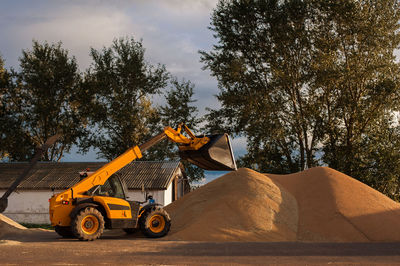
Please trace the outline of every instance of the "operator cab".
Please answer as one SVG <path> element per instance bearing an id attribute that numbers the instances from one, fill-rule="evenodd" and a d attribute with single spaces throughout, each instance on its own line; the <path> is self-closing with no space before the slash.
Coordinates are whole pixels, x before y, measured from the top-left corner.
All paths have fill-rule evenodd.
<path id="1" fill-rule="evenodd" d="M 114 174 L 102 185 L 99 185 L 95 186 L 90 189 L 85 193 L 86 195 L 95 196 L 115 197 L 117 198 L 126 199 L 127 192 L 126 188 L 126 184 L 120 179 L 118 175 Z"/>

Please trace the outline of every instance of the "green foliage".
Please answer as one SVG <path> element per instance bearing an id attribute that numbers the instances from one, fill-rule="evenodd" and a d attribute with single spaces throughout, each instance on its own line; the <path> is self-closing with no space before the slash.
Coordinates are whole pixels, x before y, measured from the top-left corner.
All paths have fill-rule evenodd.
<path id="1" fill-rule="evenodd" d="M 6 96 L 6 88 L 9 82 L 9 79 L 8 74 L 5 68 L 4 67 L 4 62 L 1 56 L 0 58 L 0 128 L 1 132 L 0 139 L 0 159 L 4 158 L 8 154 L 5 145 L 7 143 L 4 132 L 8 128 L 9 120 L 6 114 L 7 114 L 7 107 L 5 98 Z"/>
<path id="2" fill-rule="evenodd" d="M 298 171 L 316 164 L 315 153 L 317 149 L 316 145 L 319 139 L 320 111 L 317 107 L 319 98 L 315 89 L 310 86 L 311 81 L 309 61 L 312 57 L 309 40 L 308 18 L 309 6 L 301 1 L 221 1 L 212 15 L 212 29 L 219 40 L 211 52 L 201 52 L 202 60 L 218 80 L 221 92 L 217 96 L 222 105 L 222 110 L 212 110 L 208 116 L 211 121 L 210 131 L 216 130 L 215 126 L 225 128 L 235 134 L 244 134 L 248 140 L 248 153 L 242 161 L 247 165 L 251 164 L 256 170 L 284 173 Z"/>
<path id="3" fill-rule="evenodd" d="M 100 52 L 92 48 L 91 53 L 94 62 L 87 72 L 81 90 L 86 92 L 85 101 L 85 114 L 89 117 L 92 133 L 88 136 L 82 139 L 81 148 L 84 153 L 92 146 L 99 150 L 98 157 L 110 160 L 114 159 L 133 146 L 142 144 L 153 136 L 161 132 L 165 126 L 175 127 L 180 123 L 185 123 L 192 127 L 196 126 L 198 122 L 196 116 L 197 108 L 190 105 L 193 101 L 193 84 L 189 81 L 179 82 L 176 78 L 172 78 L 163 65 L 154 66 L 145 61 L 145 50 L 140 42 L 130 39 L 123 38 L 114 40 L 110 48 L 103 48 Z M 146 152 L 143 160 L 152 160 L 179 159 L 176 144 L 164 142 L 158 144 Z M 192 181 L 203 177 L 203 171 L 185 164 L 188 175 Z M 165 95 L 166 104 L 160 107 L 153 104 L 154 97 L 162 97 Z M 172 88 L 168 89 L 169 84 Z"/>
<path id="4" fill-rule="evenodd" d="M 108 48 L 104 47 L 101 51 L 91 49 L 91 55 L 93 59 L 93 64 L 87 73 L 84 86 L 91 98 L 86 105 L 91 124 L 96 130 L 85 142 L 82 150 L 86 150 L 92 146 L 99 149 L 99 156 L 110 160 L 116 157 L 132 146 L 140 144 L 151 137 L 158 128 L 159 114 L 151 102 L 151 97 L 162 92 L 166 86 L 169 76 L 163 65 L 153 66 L 146 62 L 144 58 L 144 49 L 141 42 L 137 42 L 133 39 L 121 39 L 114 40 L 112 46 Z"/>
<path id="5" fill-rule="evenodd" d="M 4 61 L 0 56 L 0 133 L 1 131 L 0 140 L 0 159 L 7 159 L 10 155 L 11 150 L 15 157 L 23 156 L 30 153 L 29 148 L 27 151 L 26 146 L 30 148 L 30 143 L 24 143 L 19 139 L 23 133 L 20 126 L 20 120 L 19 122 L 13 113 L 13 102 L 11 96 L 9 92 L 12 85 L 12 78 L 11 73 L 4 68 Z M 17 156 L 17 150 L 19 154 Z"/>
<path id="6" fill-rule="evenodd" d="M 172 89 L 168 91 L 165 97 L 166 101 L 166 105 L 160 108 L 163 123 L 169 123 L 176 124 L 184 123 L 190 128 L 195 128 L 199 124 L 200 120 L 197 116 L 197 108 L 191 104 L 197 101 L 192 99 L 194 94 L 193 90 L 195 86 L 189 81 L 182 80 L 180 83 L 175 77 L 170 82 L 173 87 Z"/>
<path id="7" fill-rule="evenodd" d="M 368 133 L 363 137 L 357 154 L 355 159 L 351 160 L 351 166 L 353 170 L 353 175 L 369 185 L 390 197 L 398 201 L 400 200 L 400 180 L 399 176 L 400 170 L 400 137 L 400 126 L 391 126 L 391 121 L 385 118 L 382 118 L 373 125 L 374 128 L 367 129 Z"/>
<path id="8" fill-rule="evenodd" d="M 399 2 L 394 0 L 373 1 L 333 0 L 317 0 L 305 1 L 293 0 L 281 1 L 273 0 L 261 1 L 255 0 L 247 1 L 234 0 L 219 2 L 212 15 L 211 29 L 219 41 L 210 52 L 201 52 L 203 63 L 219 81 L 220 92 L 217 96 L 223 107 L 219 110 L 209 110 L 207 117 L 209 131 L 225 129 L 235 134 L 246 136 L 248 141 L 248 153 L 240 159 L 240 164 L 262 171 L 277 173 L 288 173 L 319 165 L 327 165 L 361 180 L 394 198 L 398 195 L 400 171 L 396 166 L 399 161 L 399 130 L 394 115 L 399 106 L 399 65 L 395 60 L 394 52 L 399 46 Z"/>
<path id="9" fill-rule="evenodd" d="M 8 147 L 7 155 L 10 160 L 24 161 L 29 159 L 32 155 L 35 147 L 43 145 L 48 138 L 56 134 L 62 134 L 61 140 L 44 155 L 44 160 L 56 161 L 61 159 L 64 152 L 68 152 L 72 146 L 83 133 L 84 122 L 79 113 L 79 101 L 78 97 L 80 77 L 75 58 L 69 57 L 68 52 L 61 47 L 61 43 L 56 44 L 40 43 L 34 40 L 32 50 L 24 50 L 20 59 L 20 70 L 12 73 L 13 79 L 9 79 L 5 91 L 4 104 L 7 114 L 1 118 L 8 119 L 9 129 L 2 130 L 2 135 L 5 136 L 5 141 L 11 143 Z"/>
<path id="10" fill-rule="evenodd" d="M 195 102 L 193 99 L 194 91 L 193 93 L 194 85 L 189 81 L 182 80 L 180 83 L 175 77 L 170 82 L 173 87 L 168 91 L 165 97 L 166 99 L 166 105 L 160 107 L 160 112 L 162 124 L 165 125 L 176 126 L 183 123 L 187 125 L 192 130 L 197 129 L 201 120 L 198 117 L 197 108 L 191 104 Z M 177 145 L 171 142 L 165 142 L 156 148 L 161 155 L 161 158 L 168 158 L 174 160 L 179 160 L 179 155 Z M 186 175 L 190 177 L 190 182 L 201 180 L 204 176 L 204 170 L 184 161 L 182 161 Z"/>
<path id="11" fill-rule="evenodd" d="M 27 161 L 33 155 L 35 147 L 42 145 L 47 138 L 57 133 L 62 135 L 60 141 L 49 150 L 44 159 L 56 161 L 62 157 L 64 152 L 68 152 L 73 144 L 79 143 L 82 153 L 93 147 L 99 150 L 99 157 L 112 160 L 134 145 L 139 145 L 161 131 L 166 126 L 176 127 L 179 123 L 185 123 L 194 129 L 200 121 L 196 118 L 197 108 L 191 105 L 194 85 L 189 81 L 179 81 L 175 78 L 171 78 L 163 65 L 154 66 L 146 62 L 144 56 L 145 50 L 140 42 L 130 39 L 122 38 L 114 40 L 112 46 L 98 51 L 92 48 L 91 53 L 94 62 L 84 75 L 79 73 L 75 58 L 69 56 L 67 51 L 61 47 L 61 43 L 53 44 L 33 42 L 33 50 L 24 50 L 20 60 L 20 71 L 6 70 L 0 56 L 0 159 L 15 161 Z M 165 142 L 147 152 L 145 160 L 179 159 L 176 144 Z M 193 181 L 204 176 L 203 171 L 184 163 L 187 173 Z M 162 106 L 153 105 L 153 100 L 165 96 L 166 104 Z"/>
<path id="12" fill-rule="evenodd" d="M 350 175 L 364 179 L 364 174 L 360 169 L 361 158 L 368 167 L 375 165 L 380 155 L 376 154 L 375 159 L 371 158 L 365 161 L 365 154 L 370 150 L 376 150 L 377 140 L 371 143 L 371 136 L 391 134 L 394 119 L 393 112 L 398 110 L 400 67 L 395 61 L 394 49 L 399 47 L 400 39 L 398 22 L 400 18 L 399 5 L 396 1 L 384 1 L 365 3 L 354 1 L 345 1 L 340 4 L 334 1 L 321 2 L 317 5 L 327 19 L 318 18 L 323 22 L 317 25 L 319 34 L 316 39 L 317 48 L 316 57 L 323 59 L 315 63 L 315 85 L 324 90 L 322 107 L 325 112 L 324 121 L 324 131 L 326 135 L 323 144 L 323 160 L 331 166 Z M 400 148 L 393 143 L 392 149 Z M 388 153 L 386 159 L 392 160 Z M 339 13 L 341 16 L 334 15 Z"/>

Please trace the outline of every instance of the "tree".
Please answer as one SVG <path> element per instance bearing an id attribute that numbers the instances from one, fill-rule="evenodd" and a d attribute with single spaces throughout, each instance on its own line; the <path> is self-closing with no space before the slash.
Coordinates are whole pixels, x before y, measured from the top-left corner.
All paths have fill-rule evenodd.
<path id="1" fill-rule="evenodd" d="M 10 86 L 12 86 L 12 75 L 4 66 L 4 61 L 0 56 L 0 137 L 0 159 L 10 159 L 11 155 L 15 158 L 23 157 L 30 153 L 31 144 L 24 141 L 25 137 L 21 127 L 20 126 L 21 123 L 18 120 L 13 111 L 14 107 L 13 102 L 10 96 Z"/>
<path id="2" fill-rule="evenodd" d="M 400 70 L 399 65 L 395 60 L 394 50 L 399 47 L 400 42 L 399 27 L 400 13 L 398 1 L 385 0 L 368 2 L 358 1 L 316 1 L 316 7 L 321 11 L 317 26 L 318 35 L 316 39 L 317 55 L 321 60 L 315 66 L 315 85 L 323 89 L 324 129 L 326 136 L 323 143 L 323 161 L 327 163 L 334 168 L 361 179 L 365 179 L 365 167 L 371 168 L 382 167 L 381 171 L 386 172 L 384 165 L 375 164 L 381 159 L 381 153 L 376 153 L 379 143 L 378 135 L 385 141 L 384 134 L 393 136 L 397 131 L 393 131 L 394 111 L 398 111 L 398 105 L 400 93 L 399 86 Z M 366 156 L 370 150 L 375 150 L 375 157 Z M 398 149 L 395 141 L 390 149 Z M 384 158 L 391 161 L 390 154 L 386 154 Z"/>
<path id="3" fill-rule="evenodd" d="M 400 162 L 400 126 L 392 126 L 391 119 L 384 117 L 374 123 L 373 128 L 368 130 L 368 134 L 362 138 L 356 159 L 360 160 L 356 165 L 353 158 L 351 165 L 356 167 L 353 171 L 353 176 L 395 200 L 400 201 L 400 164 L 397 162 Z"/>
<path id="4" fill-rule="evenodd" d="M 7 112 L 6 108 L 7 108 L 5 101 L 6 93 L 6 88 L 9 82 L 9 79 L 5 68 L 4 67 L 4 62 L 1 56 L 0 59 L 0 101 L 1 99 L 0 106 L 0 134 L 1 132 L 0 138 L 0 159 L 1 159 L 7 156 L 7 149 L 5 145 L 7 144 L 5 131 L 7 128 L 8 122 L 8 118 L 6 114 Z"/>
<path id="5" fill-rule="evenodd" d="M 201 121 L 198 117 L 198 112 L 197 108 L 191 104 L 197 101 L 193 99 L 194 91 L 194 85 L 191 81 L 187 81 L 183 80 L 180 83 L 177 78 L 173 78 L 170 83 L 174 87 L 167 92 L 165 97 L 166 101 L 166 105 L 162 106 L 160 109 L 161 114 L 163 123 L 167 123 L 170 122 L 175 125 L 179 124 L 184 123 L 190 128 L 196 128 Z"/>
<path id="6" fill-rule="evenodd" d="M 196 130 L 202 120 L 198 118 L 198 112 L 197 108 L 191 104 L 195 102 L 193 99 L 194 91 L 193 93 L 194 85 L 189 81 L 182 80 L 180 83 L 177 78 L 173 78 L 170 83 L 173 87 L 167 92 L 165 97 L 166 101 L 166 105 L 160 107 L 161 121 L 163 125 L 176 126 L 183 123 L 187 125 L 192 130 Z M 177 145 L 171 142 L 165 142 L 156 148 L 162 160 L 163 159 L 168 158 L 174 160 L 179 160 L 179 155 Z M 204 170 L 193 165 L 187 162 L 183 161 L 184 172 L 190 177 L 190 182 L 198 181 L 204 178 Z"/>
<path id="7" fill-rule="evenodd" d="M 221 110 L 211 110 L 208 116 L 210 130 L 220 127 L 228 129 L 235 134 L 247 136 L 248 142 L 248 152 L 241 160 L 242 164 L 259 170 L 280 173 L 293 172 L 317 165 L 328 165 L 367 183 L 392 197 L 399 189 L 399 169 L 385 162 L 397 161 L 400 147 L 397 140 L 400 136 L 394 115 L 399 106 L 399 65 L 395 59 L 394 52 L 399 46 L 399 2 L 395 0 L 373 1 L 344 0 L 340 1 L 329 0 L 245 1 L 220 1 L 213 13 L 210 29 L 214 32 L 218 42 L 210 52 L 201 52 L 203 63 L 218 80 L 220 92 L 217 96 L 222 106 Z"/>
<path id="8" fill-rule="evenodd" d="M 156 108 L 152 104 L 152 97 L 162 92 L 165 88 L 170 75 L 163 65 L 154 66 L 145 61 L 144 55 L 145 51 L 141 43 L 131 39 L 120 38 L 114 40 L 110 48 L 105 47 L 100 51 L 91 48 L 91 54 L 93 61 L 91 68 L 87 71 L 84 86 L 90 97 L 87 101 L 86 109 L 94 132 L 83 142 L 82 150 L 85 151 L 92 146 L 100 150 L 98 156 L 110 160 L 115 158 L 129 148 L 142 143 L 159 131 L 160 126 L 158 122 L 160 118 Z"/>
<path id="9" fill-rule="evenodd" d="M 200 122 L 196 119 L 197 107 L 191 106 L 194 86 L 190 81 L 179 82 L 176 78 L 172 78 L 163 65 L 154 66 L 145 61 L 145 50 L 141 42 L 137 42 L 133 39 L 115 39 L 111 47 L 98 51 L 92 48 L 91 53 L 94 62 L 87 72 L 83 86 L 87 96 L 86 114 L 90 117 L 90 125 L 94 130 L 89 137 L 83 140 L 81 147 L 84 153 L 90 146 L 99 149 L 99 157 L 112 160 L 134 145 L 140 145 L 163 130 L 165 126 L 175 127 L 182 122 L 194 127 Z M 176 144 L 164 141 L 149 149 L 146 153 L 145 160 L 162 160 L 169 159 L 174 160 L 179 159 Z M 184 164 L 188 175 L 192 181 L 203 177 L 203 170 Z M 158 106 L 153 103 L 155 96 L 166 100 L 166 105 Z"/>
<path id="10" fill-rule="evenodd" d="M 248 153 L 242 160 L 246 165 L 250 165 L 257 170 L 281 173 L 293 172 L 316 165 L 315 153 L 317 148 L 321 123 L 320 112 L 317 107 L 320 99 L 317 91 L 311 86 L 310 61 L 313 55 L 310 41 L 309 16 L 310 6 L 302 1 L 274 1 L 220 1 L 213 13 L 210 29 L 214 31 L 218 41 L 211 52 L 201 52 L 202 60 L 219 82 L 220 92 L 217 97 L 222 105 L 222 110 L 212 110 L 207 117 L 216 119 L 211 124 L 220 126 L 226 124 L 225 129 L 235 134 L 246 136 L 248 141 Z"/>
<path id="11" fill-rule="evenodd" d="M 12 84 L 7 85 L 6 102 L 9 120 L 14 128 L 7 133 L 6 139 L 11 140 L 15 145 L 8 152 L 9 160 L 27 161 L 33 154 L 35 147 L 43 145 L 48 138 L 56 134 L 61 134 L 60 141 L 44 154 L 44 160 L 57 161 L 61 159 L 64 152 L 68 152 L 73 144 L 77 143 L 77 138 L 83 135 L 84 118 L 79 115 L 79 101 L 78 95 L 80 77 L 75 58 L 68 55 L 68 51 L 61 47 L 61 43 L 51 44 L 34 41 L 32 50 L 24 50 L 20 62 L 20 70 L 13 73 Z"/>

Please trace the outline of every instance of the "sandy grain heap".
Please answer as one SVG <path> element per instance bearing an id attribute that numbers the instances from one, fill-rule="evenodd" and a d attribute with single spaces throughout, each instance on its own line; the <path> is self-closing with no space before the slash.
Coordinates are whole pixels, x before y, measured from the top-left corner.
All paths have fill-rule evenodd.
<path id="1" fill-rule="evenodd" d="M 326 167 L 317 167 L 299 173 L 288 175 L 266 175 L 247 169 L 241 169 L 223 176 L 190 193 L 166 207 L 167 211 L 171 214 L 173 223 L 168 239 L 180 240 L 223 241 L 325 241 L 333 242 L 400 241 L 400 205 L 377 191 L 344 174 Z"/>
<path id="2" fill-rule="evenodd" d="M 350 242 L 379 241 L 400 241 L 400 205 L 384 195 L 368 186 L 342 173 L 327 167 L 316 167 L 299 173 L 288 175 L 268 175 L 273 181 L 278 182 L 294 196 L 298 202 L 299 212 L 298 239 L 308 241 L 327 241 Z"/>
<path id="3" fill-rule="evenodd" d="M 22 233 L 23 230 L 27 229 L 27 228 L 14 221 L 7 217 L 1 214 L 0 215 L 0 239 L 2 239 L 7 236 L 14 235 Z"/>
<path id="4" fill-rule="evenodd" d="M 248 169 L 239 169 L 238 171 L 229 173 L 188 194 L 183 198 L 165 207 L 172 217 L 172 227 L 168 239 L 183 240 L 222 241 L 279 241 L 296 240 L 298 217 L 297 204 L 295 198 L 282 187 L 264 175 Z"/>
<path id="5" fill-rule="evenodd" d="M 389 241 L 400 241 L 400 204 L 393 201 L 379 192 L 346 175 L 326 167 L 317 167 L 296 174 L 284 175 L 261 174 L 252 170 L 243 168 L 225 175 L 188 194 L 166 207 L 172 218 L 172 225 L 170 233 L 165 239 L 176 240 L 221 241 L 291 241 L 348 242 Z M 5 239 L 28 240 L 39 236 L 43 238 L 43 230 L 28 230 L 0 213 L 0 240 Z"/>

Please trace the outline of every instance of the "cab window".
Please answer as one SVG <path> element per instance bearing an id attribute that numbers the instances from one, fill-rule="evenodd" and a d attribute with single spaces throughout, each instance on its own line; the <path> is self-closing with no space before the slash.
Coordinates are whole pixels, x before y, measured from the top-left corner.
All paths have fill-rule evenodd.
<path id="1" fill-rule="evenodd" d="M 125 196 L 123 188 L 121 183 L 118 177 L 113 175 L 102 185 L 100 186 L 95 186 L 91 188 L 88 192 L 89 195 L 101 196 L 114 197 L 125 199 Z"/>

